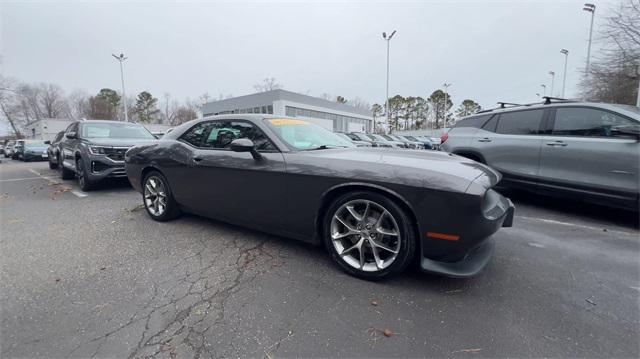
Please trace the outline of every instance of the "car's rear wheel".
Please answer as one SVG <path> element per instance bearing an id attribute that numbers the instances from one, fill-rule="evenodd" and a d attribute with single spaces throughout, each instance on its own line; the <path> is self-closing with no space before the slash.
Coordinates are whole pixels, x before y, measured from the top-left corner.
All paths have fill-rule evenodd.
<path id="1" fill-rule="evenodd" d="M 365 191 L 359 191 L 345 194 L 336 199 L 328 208 L 324 222 L 324 242 L 334 261 L 348 273 L 361 278 L 371 280 L 388 278 L 401 272 L 411 263 L 416 245 L 416 241 L 410 218 L 406 212 L 391 199 L 381 194 Z"/>
<path id="2" fill-rule="evenodd" d="M 58 168 L 60 172 L 61 178 L 61 179 L 65 180 L 69 180 L 74 178 L 75 175 L 74 171 L 65 168 L 62 157 L 61 156 L 58 160 Z"/>
<path id="3" fill-rule="evenodd" d="M 159 171 L 150 171 L 145 177 L 143 181 L 143 202 L 148 214 L 156 221 L 167 221 L 175 218 L 180 215 L 180 210 L 174 199 L 167 180 Z"/>
<path id="4" fill-rule="evenodd" d="M 57 159 L 53 156 L 48 156 L 48 160 L 49 168 L 52 169 L 56 169 L 58 168 L 58 164 Z"/>
<path id="5" fill-rule="evenodd" d="M 76 160 L 76 167 L 77 171 L 76 175 L 78 179 L 78 183 L 81 190 L 85 191 L 89 191 L 95 188 L 96 182 L 89 179 L 87 175 L 83 160 L 80 158 Z"/>

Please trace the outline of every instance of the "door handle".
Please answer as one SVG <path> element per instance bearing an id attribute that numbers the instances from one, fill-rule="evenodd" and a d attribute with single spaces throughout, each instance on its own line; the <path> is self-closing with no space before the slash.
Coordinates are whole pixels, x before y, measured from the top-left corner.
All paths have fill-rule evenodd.
<path id="1" fill-rule="evenodd" d="M 194 157 L 193 160 L 195 162 L 199 162 L 203 160 L 203 158 L 201 157 Z"/>
<path id="2" fill-rule="evenodd" d="M 553 142 L 547 142 L 546 145 L 549 146 L 559 146 L 563 147 L 568 145 L 567 144 L 561 141 L 555 141 Z"/>
<path id="3" fill-rule="evenodd" d="M 478 138 L 478 142 L 492 142 L 492 139 L 491 139 L 487 137 L 479 139 Z"/>

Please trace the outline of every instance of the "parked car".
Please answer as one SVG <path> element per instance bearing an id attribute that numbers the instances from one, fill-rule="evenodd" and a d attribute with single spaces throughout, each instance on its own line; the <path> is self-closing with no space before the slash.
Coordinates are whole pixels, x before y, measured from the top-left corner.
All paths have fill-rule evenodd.
<path id="1" fill-rule="evenodd" d="M 4 156 L 6 158 L 11 158 L 13 157 L 15 141 L 9 141 L 5 143 Z"/>
<path id="2" fill-rule="evenodd" d="M 19 158 L 19 154 L 22 150 L 23 144 L 24 144 L 24 140 L 16 140 L 16 142 L 15 142 L 11 156 L 11 159 L 16 160 L 20 159 Z"/>
<path id="3" fill-rule="evenodd" d="M 382 142 L 383 143 L 393 148 L 406 148 L 405 144 L 399 141 L 394 140 L 389 137 L 384 137 L 387 135 L 375 134 L 367 134 L 367 136 L 376 141 Z"/>
<path id="4" fill-rule="evenodd" d="M 335 134 L 344 139 L 350 142 L 351 142 L 358 147 L 372 147 L 372 146 L 371 142 L 358 140 L 359 139 L 355 139 L 348 135 L 344 133 L 342 133 L 336 132 Z"/>
<path id="5" fill-rule="evenodd" d="M 23 161 L 28 162 L 26 161 L 48 160 L 47 149 L 49 141 L 37 140 L 20 140 L 20 145 L 16 151 L 16 155 L 17 159 Z"/>
<path id="6" fill-rule="evenodd" d="M 375 136 L 387 141 L 388 142 L 394 145 L 394 147 L 401 148 L 409 148 L 408 144 L 392 137 L 388 134 L 383 134 L 379 135 L 375 135 Z"/>
<path id="7" fill-rule="evenodd" d="M 125 177 L 124 160 L 124 155 L 127 150 L 137 144 L 155 142 L 155 138 L 146 128 L 138 124 L 113 121 L 86 120 L 73 122 L 65 131 L 65 135 L 58 145 L 59 149 L 58 164 L 62 179 L 71 179 L 76 176 L 81 189 L 85 191 L 93 189 L 98 182 L 106 178 Z"/>
<path id="8" fill-rule="evenodd" d="M 404 136 L 401 135 L 391 134 L 389 136 L 395 139 L 404 143 L 408 147 L 406 148 L 417 149 L 424 149 L 424 144 L 421 142 L 413 140 L 410 140 Z"/>
<path id="9" fill-rule="evenodd" d="M 418 142 L 422 144 L 424 148 L 425 149 L 432 150 L 433 148 L 433 143 L 428 139 L 419 138 L 418 136 L 405 135 L 403 137 L 409 140 L 414 142 Z"/>
<path id="10" fill-rule="evenodd" d="M 443 135 L 443 150 L 489 165 L 504 175 L 504 185 L 512 186 L 545 194 L 568 196 L 595 202 L 638 210 L 639 205 L 640 161 L 640 108 L 632 106 L 566 101 L 547 103 L 485 111 L 458 121 L 448 133 Z"/>
<path id="11" fill-rule="evenodd" d="M 157 221 L 168 221 L 185 211 L 276 234 L 325 245 L 333 260 L 348 273 L 366 279 L 385 278 L 401 272 L 419 255 L 422 270 L 457 277 L 473 276 L 483 268 L 492 255 L 494 243 L 488 238 L 501 227 L 511 226 L 514 208 L 510 201 L 492 189 L 500 179 L 499 173 L 474 161 L 440 152 L 386 151 L 351 146 L 330 131 L 305 120 L 267 115 L 234 114 L 208 117 L 184 123 L 155 143 L 136 146 L 127 152 L 125 158 L 127 176 L 132 185 L 142 196 L 142 201 L 150 217 Z"/>
<path id="12" fill-rule="evenodd" d="M 48 157 L 49 169 L 56 169 L 60 160 L 60 144 L 64 138 L 65 131 L 61 131 L 56 134 L 55 138 L 51 141 L 47 149 Z"/>
<path id="13" fill-rule="evenodd" d="M 4 144 L 0 144 L 0 154 L 4 154 L 4 149 L 5 145 Z"/>
<path id="14" fill-rule="evenodd" d="M 372 147 L 392 148 L 392 145 L 387 143 L 386 141 L 382 141 L 378 140 L 371 136 L 365 133 L 359 132 L 351 132 L 347 134 L 347 135 L 354 139 L 371 143 Z"/>

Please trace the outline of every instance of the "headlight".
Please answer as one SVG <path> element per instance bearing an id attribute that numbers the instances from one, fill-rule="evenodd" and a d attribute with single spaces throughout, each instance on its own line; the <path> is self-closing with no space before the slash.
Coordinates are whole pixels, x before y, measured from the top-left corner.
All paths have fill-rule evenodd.
<path id="1" fill-rule="evenodd" d="M 103 155 L 106 154 L 107 150 L 111 148 L 110 147 L 98 146 L 89 146 L 89 149 L 92 154 L 99 154 Z"/>

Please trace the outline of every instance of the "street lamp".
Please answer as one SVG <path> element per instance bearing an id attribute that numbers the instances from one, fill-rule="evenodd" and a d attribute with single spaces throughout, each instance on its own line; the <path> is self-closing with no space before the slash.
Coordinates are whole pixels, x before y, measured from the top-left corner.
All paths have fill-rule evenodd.
<path id="1" fill-rule="evenodd" d="M 564 71 L 563 75 L 562 94 L 561 98 L 565 98 L 565 90 L 566 80 L 567 64 L 569 51 L 565 49 L 563 49 L 559 52 L 565 55 Z"/>
<path id="2" fill-rule="evenodd" d="M 448 89 L 451 85 L 451 83 L 444 83 L 443 86 L 445 89 L 444 94 L 444 98 L 443 117 L 443 127 L 447 128 L 446 127 L 446 123 L 447 115 L 446 117 L 447 109 L 447 101 Z"/>
<path id="3" fill-rule="evenodd" d="M 543 96 L 546 96 L 546 85 L 544 84 L 539 85 L 543 88 Z"/>
<path id="4" fill-rule="evenodd" d="M 396 30 L 395 30 L 387 37 L 386 31 L 382 33 L 383 38 L 387 43 L 387 54 L 386 77 L 386 95 L 385 110 L 387 117 L 387 126 L 389 126 L 390 122 L 389 99 L 389 56 L 390 42 L 392 38 L 396 32 Z"/>
<path id="5" fill-rule="evenodd" d="M 585 3 L 583 9 L 583 10 L 591 13 L 591 18 L 589 36 L 587 55 L 586 64 L 585 75 L 588 79 L 589 78 L 590 66 L 590 55 L 592 40 L 592 35 L 594 19 L 596 6 L 593 4 L 589 3 Z M 583 101 L 585 96 L 583 94 Z"/>
<path id="6" fill-rule="evenodd" d="M 550 93 L 550 97 L 552 97 L 555 95 L 553 94 L 554 86 L 555 72 L 553 71 L 549 71 L 549 75 L 551 75 L 551 84 Z"/>
<path id="7" fill-rule="evenodd" d="M 119 61 L 120 65 L 121 74 L 122 94 L 123 110 L 125 118 L 125 122 L 128 122 L 128 115 L 126 106 L 126 102 L 125 87 L 124 82 L 123 67 L 123 63 L 127 58 L 122 54 L 118 55 L 112 54 L 112 55 L 115 59 Z"/>

